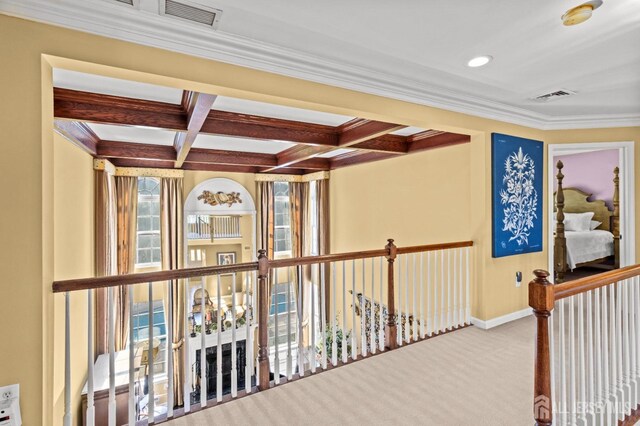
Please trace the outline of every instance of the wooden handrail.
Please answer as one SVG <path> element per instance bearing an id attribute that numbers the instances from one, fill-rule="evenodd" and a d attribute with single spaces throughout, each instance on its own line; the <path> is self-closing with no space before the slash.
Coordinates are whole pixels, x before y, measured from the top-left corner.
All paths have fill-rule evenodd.
<path id="1" fill-rule="evenodd" d="M 252 271 L 258 271 L 258 261 L 239 264 L 181 269 L 152 272 L 79 279 L 55 281 L 52 287 L 54 293 L 120 286 L 198 277 Z M 286 259 L 268 260 L 269 269 L 303 265 L 316 264 L 358 259 L 387 256 L 389 252 L 388 248 L 383 249 L 343 253 L 318 256 L 310 256 Z M 403 254 L 460 248 L 474 246 L 472 241 L 457 242 L 396 248 L 398 255 Z"/>
<path id="2" fill-rule="evenodd" d="M 554 299 L 558 300 L 586 292 L 617 282 L 640 275 L 640 264 L 609 271 L 599 274 L 554 285 Z"/>

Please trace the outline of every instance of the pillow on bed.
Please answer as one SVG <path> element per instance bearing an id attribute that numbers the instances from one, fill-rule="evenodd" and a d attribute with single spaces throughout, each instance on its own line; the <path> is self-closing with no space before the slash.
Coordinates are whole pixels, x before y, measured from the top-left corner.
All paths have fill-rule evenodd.
<path id="1" fill-rule="evenodd" d="M 565 213 L 564 226 L 565 224 L 565 231 L 575 231 L 582 232 L 590 230 L 591 220 L 594 214 L 593 212 L 587 212 L 585 213 Z"/>
<path id="2" fill-rule="evenodd" d="M 602 224 L 602 222 L 591 220 L 590 223 L 590 231 L 596 230 L 596 228 Z"/>

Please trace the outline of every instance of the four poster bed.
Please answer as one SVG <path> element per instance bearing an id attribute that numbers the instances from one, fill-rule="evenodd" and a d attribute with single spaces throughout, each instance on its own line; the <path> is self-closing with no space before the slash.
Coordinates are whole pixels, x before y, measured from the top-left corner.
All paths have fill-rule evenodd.
<path id="1" fill-rule="evenodd" d="M 592 195 L 575 188 L 563 188 L 562 183 L 564 176 L 562 172 L 563 162 L 557 161 L 557 190 L 555 194 L 554 219 L 554 259 L 555 279 L 556 283 L 564 281 L 565 274 L 578 267 L 590 265 L 598 265 L 603 268 L 614 269 L 620 268 L 619 190 L 619 167 L 614 168 L 613 173 L 614 177 L 613 212 L 608 208 L 603 200 L 586 201 Z"/>

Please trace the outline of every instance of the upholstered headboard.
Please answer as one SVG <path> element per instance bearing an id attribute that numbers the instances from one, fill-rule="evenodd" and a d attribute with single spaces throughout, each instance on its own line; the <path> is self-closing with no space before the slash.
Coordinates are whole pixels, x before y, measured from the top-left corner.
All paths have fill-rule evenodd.
<path id="1" fill-rule="evenodd" d="M 564 213 L 576 213 L 595 212 L 592 220 L 602 222 L 597 229 L 611 231 L 611 221 L 610 219 L 613 213 L 606 205 L 605 201 L 601 200 L 588 201 L 587 199 L 592 195 L 575 188 L 563 188 L 564 198 Z M 554 211 L 556 210 L 554 206 Z"/>

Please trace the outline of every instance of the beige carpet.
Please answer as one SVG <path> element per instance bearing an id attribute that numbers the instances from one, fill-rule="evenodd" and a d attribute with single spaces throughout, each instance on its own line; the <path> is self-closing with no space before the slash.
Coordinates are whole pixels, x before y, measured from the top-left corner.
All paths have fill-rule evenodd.
<path id="1" fill-rule="evenodd" d="M 532 409 L 534 339 L 534 322 L 532 316 L 486 331 L 472 327 L 409 346 L 294 382 L 171 421 L 171 426 L 202 425 L 296 425 L 300 424 L 321 425 L 363 424 L 378 425 L 414 424 L 429 425 L 499 425 L 512 426 L 533 424 Z"/>

